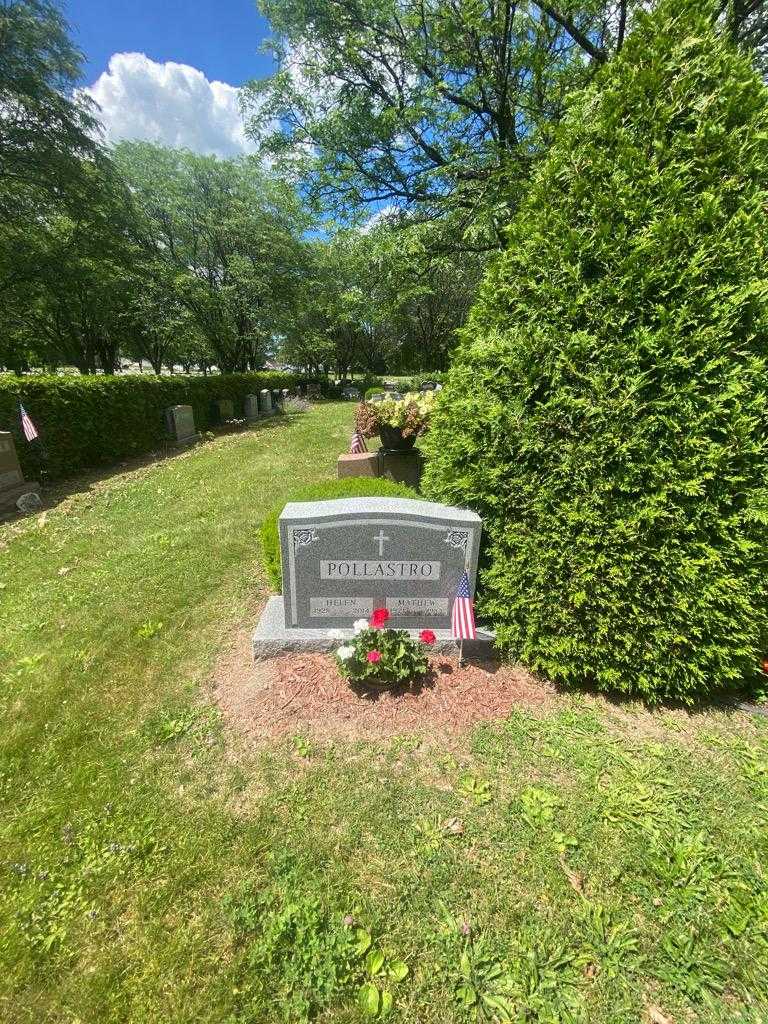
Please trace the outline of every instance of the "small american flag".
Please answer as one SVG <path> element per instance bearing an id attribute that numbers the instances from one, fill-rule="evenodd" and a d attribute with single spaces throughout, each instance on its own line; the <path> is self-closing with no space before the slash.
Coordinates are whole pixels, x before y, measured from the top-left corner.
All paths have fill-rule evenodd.
<path id="1" fill-rule="evenodd" d="M 357 454 L 367 452 L 367 447 L 364 438 L 360 431 L 355 431 L 352 436 L 350 453 Z"/>
<path id="2" fill-rule="evenodd" d="M 25 437 L 28 443 L 39 437 L 38 432 L 33 422 L 26 411 L 23 405 L 20 403 L 19 407 L 20 411 L 22 428 Z"/>
<path id="3" fill-rule="evenodd" d="M 455 640 L 476 639 L 476 629 L 473 605 L 470 593 L 468 574 L 464 570 L 459 581 L 452 611 L 452 635 Z"/>

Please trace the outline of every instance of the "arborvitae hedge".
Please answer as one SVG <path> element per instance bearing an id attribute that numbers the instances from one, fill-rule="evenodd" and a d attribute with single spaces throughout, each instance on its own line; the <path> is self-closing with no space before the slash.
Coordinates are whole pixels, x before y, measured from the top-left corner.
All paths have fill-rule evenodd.
<path id="1" fill-rule="evenodd" d="M 508 248 L 489 272 L 440 400 L 427 443 L 430 459 L 424 486 L 430 497 L 467 505 L 483 515 L 488 539 L 479 597 L 507 652 L 553 679 L 656 698 L 671 696 L 690 701 L 751 676 L 768 640 L 768 448 L 768 294 L 767 279 L 768 94 L 748 62 L 715 33 L 702 0 L 662 0 L 653 15 L 642 17 L 621 55 L 605 67 L 569 115 L 511 230 Z"/>
<path id="2" fill-rule="evenodd" d="M 0 376 L 0 429 L 14 432 L 18 455 L 26 475 L 34 479 L 43 471 L 52 479 L 65 477 L 86 468 L 113 463 L 121 459 L 160 449 L 168 440 L 163 412 L 169 405 L 192 404 L 197 430 L 204 430 L 212 425 L 211 404 L 216 399 L 229 398 L 234 402 L 236 415 L 242 415 L 244 395 L 264 389 L 293 388 L 309 379 L 286 373 L 262 372 L 256 373 L 193 377 L 178 375 L 163 377 L 147 375 L 106 376 L 22 377 Z M 20 429 L 19 402 L 23 403 L 41 435 L 41 441 L 30 444 L 25 441 Z"/>

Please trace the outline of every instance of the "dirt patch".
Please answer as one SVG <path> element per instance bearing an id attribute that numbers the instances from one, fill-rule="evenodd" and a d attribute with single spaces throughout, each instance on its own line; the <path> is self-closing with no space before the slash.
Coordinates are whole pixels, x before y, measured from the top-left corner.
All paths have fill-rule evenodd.
<path id="1" fill-rule="evenodd" d="M 456 658 L 441 656 L 430 658 L 430 672 L 423 682 L 412 687 L 389 690 L 353 686 L 339 676 L 332 658 L 324 654 L 287 655 L 253 665 L 248 634 L 244 632 L 221 658 L 214 674 L 214 696 L 226 719 L 251 738 L 264 740 L 303 733 L 326 739 L 366 740 L 395 735 L 445 736 L 462 734 L 480 722 L 504 719 L 517 708 L 539 708 L 556 700 L 555 690 L 518 667 L 508 666 L 489 660 L 458 666 Z"/>

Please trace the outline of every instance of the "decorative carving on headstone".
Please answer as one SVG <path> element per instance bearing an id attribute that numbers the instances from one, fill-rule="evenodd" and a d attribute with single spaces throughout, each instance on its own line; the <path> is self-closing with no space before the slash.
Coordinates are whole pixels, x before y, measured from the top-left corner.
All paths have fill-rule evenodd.
<path id="1" fill-rule="evenodd" d="M 293 539 L 294 553 L 298 548 L 310 545 L 319 539 L 316 530 L 299 529 L 293 531 Z"/>
<path id="2" fill-rule="evenodd" d="M 444 543 L 455 549 L 461 550 L 466 552 L 469 535 L 468 531 L 464 530 L 449 530 L 444 540 Z"/>

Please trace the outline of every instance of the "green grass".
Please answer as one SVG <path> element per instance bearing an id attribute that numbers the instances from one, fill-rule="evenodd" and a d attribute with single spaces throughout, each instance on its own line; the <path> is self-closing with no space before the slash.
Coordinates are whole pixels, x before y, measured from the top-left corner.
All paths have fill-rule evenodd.
<path id="1" fill-rule="evenodd" d="M 249 621 L 264 583 L 257 550 L 258 524 L 268 508 L 297 485 L 332 476 L 335 458 L 349 440 L 350 405 L 322 405 L 306 416 L 217 441 L 70 499 L 44 517 L 0 529 L 0 798 L 0 1019 L 4 1022 L 298 1022 L 307 1012 L 334 1023 L 365 1020 L 359 993 L 373 1007 L 385 989 L 394 999 L 393 1019 L 415 1024 L 476 1019 L 478 1011 L 461 1007 L 479 996 L 482 1019 L 504 1018 L 506 1005 L 515 1021 L 621 1023 L 645 1020 L 652 1005 L 674 1021 L 765 1022 L 768 963 L 768 733 L 763 720 L 713 711 L 698 716 L 612 705 L 587 697 L 562 697 L 544 714 L 520 713 L 451 747 L 411 739 L 319 747 L 310 736 L 276 746 L 250 748 L 222 725 L 205 688 L 216 653 L 239 622 Z"/>

